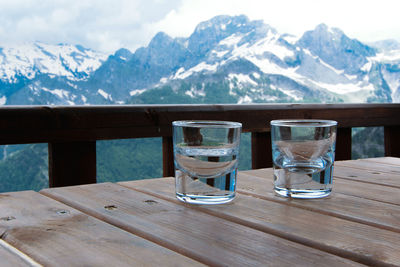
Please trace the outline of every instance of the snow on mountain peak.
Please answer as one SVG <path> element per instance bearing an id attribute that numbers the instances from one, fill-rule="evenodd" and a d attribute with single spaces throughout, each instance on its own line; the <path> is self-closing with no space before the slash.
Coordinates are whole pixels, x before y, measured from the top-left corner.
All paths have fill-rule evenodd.
<path id="1" fill-rule="evenodd" d="M 199 32 L 203 31 L 208 30 L 213 27 L 216 30 L 220 30 L 224 31 L 229 30 L 227 26 L 231 26 L 232 28 L 236 28 L 241 27 L 249 23 L 249 19 L 245 16 L 243 15 L 231 17 L 231 16 L 224 15 L 220 15 L 220 16 L 213 17 L 212 19 L 199 23 L 195 29 L 195 32 Z"/>
<path id="2" fill-rule="evenodd" d="M 395 62 L 399 62 L 400 60 L 400 49 L 396 50 L 392 50 L 376 54 L 376 56 L 369 58 L 372 59 L 373 61 L 384 62 L 388 62 L 386 63 Z"/>
<path id="3" fill-rule="evenodd" d="M 23 99 L 29 98 L 30 103 L 80 104 L 103 103 L 119 103 L 131 97 L 133 103 L 142 103 L 157 96 L 149 97 L 152 93 L 150 89 L 169 90 L 184 97 L 191 97 L 190 101 L 205 100 L 212 101 L 210 97 L 221 97 L 216 90 L 222 90 L 227 97 L 223 101 L 240 103 L 286 101 L 351 101 L 355 102 L 400 100 L 399 64 L 400 58 L 400 51 L 394 42 L 380 44 L 386 48 L 379 50 L 348 37 L 339 29 L 320 24 L 314 30 L 305 32 L 301 38 L 279 33 L 273 28 L 261 21 L 251 21 L 245 16 L 217 16 L 198 25 L 193 33 L 187 38 L 173 38 L 162 32 L 156 34 L 147 47 L 139 48 L 133 53 L 125 49 L 120 49 L 103 64 L 107 56 L 82 47 L 63 44 L 51 45 L 40 43 L 28 44 L 12 47 L 0 47 L 0 80 L 6 83 L 16 82 L 0 95 L 0 105 L 18 103 Z M 160 102 L 164 101 L 161 95 Z"/>
<path id="4" fill-rule="evenodd" d="M 80 80 L 88 77 L 89 74 L 98 68 L 107 57 L 106 55 L 95 51 L 78 46 L 69 45 L 65 44 L 53 45 L 37 42 L 33 43 L 28 43 L 11 46 L 2 46 L 0 56 L 0 80 L 11 82 L 15 82 L 21 76 L 32 79 L 38 74 L 46 74 L 66 77 L 72 80 Z"/>

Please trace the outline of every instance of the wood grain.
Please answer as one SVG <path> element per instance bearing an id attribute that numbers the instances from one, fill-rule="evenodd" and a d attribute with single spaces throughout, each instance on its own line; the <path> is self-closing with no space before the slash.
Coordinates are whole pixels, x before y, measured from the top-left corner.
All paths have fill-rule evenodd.
<path id="1" fill-rule="evenodd" d="M 400 246 L 394 246 L 400 239 L 400 232 L 394 232 L 319 213 L 272 201 L 247 195 L 239 194 L 231 205 L 201 206 L 195 209 L 209 214 L 237 222 L 255 229 L 297 242 L 369 265 L 395 264 L 400 262 Z M 176 202 L 173 178 L 164 178 L 164 180 L 155 180 L 124 182 L 119 184 Z M 241 181 L 243 177 L 239 176 L 239 188 L 242 188 Z"/>
<path id="2" fill-rule="evenodd" d="M 226 105 L 161 105 L 99 106 L 42 106 L 30 107 L 24 106 L 0 107 L 0 144 L 12 144 L 49 142 L 88 141 L 112 139 L 135 138 L 171 136 L 171 121 L 188 119 L 205 120 L 225 120 L 243 122 L 243 132 L 269 132 L 269 122 L 274 119 L 296 118 L 337 120 L 340 128 L 379 126 L 399 126 L 400 103 L 386 103 L 384 104 L 278 104 Z M 396 138 L 392 138 L 392 146 L 398 143 Z"/>
<path id="3" fill-rule="evenodd" d="M 363 160 L 365 159 L 359 159 L 361 160 L 356 160 L 340 161 L 334 164 L 337 166 L 346 166 L 355 169 L 373 171 L 380 172 L 388 174 L 396 174 L 400 175 L 400 165 L 395 165 L 380 163 L 382 162 Z"/>
<path id="4" fill-rule="evenodd" d="M 364 177 L 368 177 L 368 175 L 364 176 L 365 170 L 357 169 L 353 169 L 354 173 L 358 171 L 358 176 L 351 174 L 347 177 L 343 175 L 348 168 L 342 169 L 342 164 L 335 163 L 334 172 L 333 188 L 332 191 L 338 193 L 363 198 L 370 200 L 375 200 L 384 203 L 400 205 L 400 199 L 399 188 L 388 185 L 382 185 L 382 183 L 371 183 L 366 181 L 373 181 L 366 178 L 363 180 Z M 396 180 L 398 175 L 392 177 L 390 173 L 385 173 L 381 172 L 381 165 L 378 166 L 358 159 L 356 167 L 360 165 L 359 163 L 370 165 L 371 173 L 372 171 L 375 176 L 384 174 L 385 179 L 397 184 Z M 243 174 L 253 175 L 261 178 L 268 179 L 268 185 L 272 184 L 273 178 L 273 169 L 260 169 L 258 170 L 244 171 Z M 337 172 L 340 176 L 335 176 Z"/>
<path id="5" fill-rule="evenodd" d="M 334 179 L 333 188 L 333 192 L 330 196 L 326 198 L 308 201 L 279 197 L 273 192 L 272 177 L 272 169 L 264 169 L 244 172 L 239 172 L 238 185 L 238 191 L 281 203 L 283 203 L 305 209 L 361 223 L 393 231 L 400 233 L 400 207 L 397 205 L 390 204 L 349 195 L 341 194 L 336 186 L 337 179 Z"/>
<path id="6" fill-rule="evenodd" d="M 1 266 L 29 266 L 33 267 L 34 266 L 36 267 L 43 266 L 33 260 L 20 251 L 10 245 L 1 239 L 0 240 L 0 252 Z"/>
<path id="7" fill-rule="evenodd" d="M 377 184 L 371 184 L 358 181 L 351 181 L 343 179 L 334 179 L 333 184 L 333 191 L 339 193 L 371 200 L 380 201 L 378 202 L 399 205 L 400 205 L 400 189 L 398 188 L 388 186 L 384 186 Z"/>
<path id="8" fill-rule="evenodd" d="M 399 175 L 400 158 L 377 158 L 335 163 L 333 192 L 328 198 L 309 200 L 292 199 L 276 196 L 273 191 L 273 169 L 264 169 L 238 172 L 237 197 L 233 202 L 223 205 L 190 205 L 177 201 L 174 191 L 174 177 L 124 182 L 117 184 L 108 183 L 46 189 L 39 193 L 30 191 L 0 194 L 0 257 L 4 257 L 0 265 L 31 266 L 37 263 L 47 266 L 88 266 L 105 265 L 120 266 L 145 265 L 180 266 L 194 265 L 227 266 L 263 266 L 267 265 L 286 266 L 349 266 L 361 264 L 371 266 L 398 266 L 400 262 L 400 220 Z"/>
<path id="9" fill-rule="evenodd" d="M 301 245 L 236 223 L 200 212 L 189 205 L 183 205 L 158 198 L 114 184 L 98 184 L 76 187 L 47 189 L 42 191 L 47 195 L 94 216 L 135 234 L 142 236 L 150 240 L 202 262 L 211 265 L 240 266 L 247 265 L 251 266 L 260 265 L 291 266 L 295 264 L 299 266 L 307 266 L 317 263 L 322 266 L 355 264 L 355 263 L 319 250 Z M 105 204 L 117 207 L 111 211 L 104 209 Z M 166 177 L 161 180 L 168 180 Z"/>
<path id="10" fill-rule="evenodd" d="M 400 165 L 400 158 L 392 157 L 380 157 L 376 158 L 367 158 L 362 160 L 367 161 L 382 163 L 392 165 Z"/>
<path id="11" fill-rule="evenodd" d="M 336 167 L 334 169 L 334 176 L 338 179 L 354 180 L 357 181 L 372 184 L 374 184 L 391 187 L 396 188 L 400 188 L 400 174 L 389 174 L 375 170 L 364 170 L 360 171 L 360 169 L 355 169 L 335 162 Z M 370 185 L 371 188 L 374 185 Z"/>
<path id="12" fill-rule="evenodd" d="M 388 155 L 396 156 L 399 150 L 400 142 L 398 135 L 400 124 L 398 117 L 400 110 L 400 103 L 381 103 L 379 104 L 293 104 L 209 105 L 143 105 L 109 106 L 6 106 L 0 108 L 0 144 L 49 143 L 49 187 L 92 183 L 96 182 L 95 141 L 101 140 L 154 137 L 163 137 L 163 172 L 164 176 L 173 174 L 172 132 L 172 122 L 176 120 L 214 120 L 237 121 L 243 123 L 242 132 L 252 132 L 252 164 L 253 168 L 272 166 L 269 122 L 274 119 L 326 119 L 338 121 L 337 150 L 337 159 L 351 159 L 351 127 L 385 126 L 385 147 Z M 84 147 L 82 154 L 76 153 L 74 158 L 72 151 L 76 151 Z"/>
<path id="13" fill-rule="evenodd" d="M 0 218 L 7 218 L 0 220 L 0 230 L 1 238 L 36 261 L 46 266 L 103 266 L 162 265 L 177 266 L 196 265 L 197 262 L 136 236 L 80 212 L 72 208 L 32 191 L 27 191 L 15 193 L 0 194 Z"/>

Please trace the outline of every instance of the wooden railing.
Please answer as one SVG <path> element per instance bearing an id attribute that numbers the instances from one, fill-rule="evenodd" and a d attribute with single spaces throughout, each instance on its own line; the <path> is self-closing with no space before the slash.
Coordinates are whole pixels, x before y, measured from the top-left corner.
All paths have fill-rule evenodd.
<path id="1" fill-rule="evenodd" d="M 162 137 L 163 143 L 163 176 L 173 176 L 172 120 L 220 120 L 237 121 L 243 123 L 243 132 L 251 132 L 252 168 L 270 167 L 272 162 L 271 155 L 270 132 L 269 122 L 274 119 L 295 118 L 320 119 L 329 119 L 338 121 L 338 129 L 336 149 L 336 160 L 351 159 L 351 127 L 384 126 L 385 140 L 385 156 L 400 156 L 400 104 L 256 104 L 252 105 L 145 105 L 123 106 L 7 106 L 0 108 L 0 144 L 49 143 L 49 187 L 83 184 L 96 182 L 96 140 L 154 137 Z"/>

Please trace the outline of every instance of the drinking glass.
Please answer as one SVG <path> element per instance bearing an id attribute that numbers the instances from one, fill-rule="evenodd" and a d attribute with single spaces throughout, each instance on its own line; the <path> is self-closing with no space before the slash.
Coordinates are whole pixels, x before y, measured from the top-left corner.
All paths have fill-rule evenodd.
<path id="1" fill-rule="evenodd" d="M 271 121 L 271 129 L 272 151 L 274 175 L 274 189 L 277 194 L 282 196 L 296 198 L 319 198 L 327 196 L 332 192 L 332 177 L 335 152 L 337 122 L 329 120 L 292 120 L 275 120 Z"/>
<path id="2" fill-rule="evenodd" d="M 241 123 L 224 121 L 173 121 L 173 138 L 176 192 L 176 197 L 180 200 L 184 202 L 196 204 L 220 204 L 229 202 L 233 200 L 235 195 L 241 129 Z"/>

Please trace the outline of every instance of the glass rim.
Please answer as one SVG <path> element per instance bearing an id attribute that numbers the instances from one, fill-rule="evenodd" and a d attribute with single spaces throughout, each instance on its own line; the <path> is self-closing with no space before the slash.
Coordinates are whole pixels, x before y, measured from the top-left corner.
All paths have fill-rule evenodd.
<path id="1" fill-rule="evenodd" d="M 273 120 L 270 122 L 271 126 L 275 126 L 294 127 L 326 127 L 337 126 L 338 122 L 333 120 L 313 119 L 282 119 L 280 120 Z"/>
<path id="2" fill-rule="evenodd" d="M 187 127 L 200 128 L 204 127 L 211 128 L 240 128 L 242 127 L 242 123 L 230 121 L 207 120 L 206 120 L 183 120 L 179 121 L 173 121 L 172 124 L 173 126 L 182 127 Z"/>

